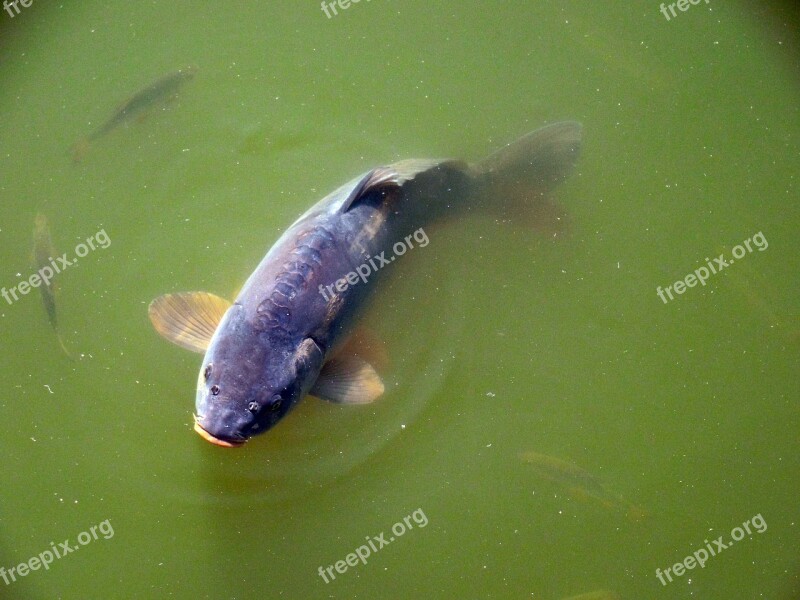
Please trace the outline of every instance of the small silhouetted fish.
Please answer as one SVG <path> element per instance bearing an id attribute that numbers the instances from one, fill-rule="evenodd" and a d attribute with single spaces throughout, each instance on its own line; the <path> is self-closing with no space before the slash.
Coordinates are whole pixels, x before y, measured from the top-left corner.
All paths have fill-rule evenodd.
<path id="1" fill-rule="evenodd" d="M 596 501 L 609 510 L 619 509 L 624 510 L 631 521 L 638 522 L 646 516 L 645 510 L 631 503 L 615 492 L 608 489 L 600 479 L 576 465 L 555 457 L 533 452 L 524 452 L 520 456 L 523 460 L 532 465 L 536 473 L 541 477 L 558 485 L 577 498 L 589 498 Z"/>
<path id="2" fill-rule="evenodd" d="M 86 137 L 76 142 L 71 149 L 73 160 L 78 163 L 85 155 L 91 143 L 121 125 L 141 116 L 156 105 L 174 98 L 182 85 L 193 77 L 196 72 L 196 67 L 190 66 L 165 75 L 131 96 L 121 104 L 111 117 L 102 125 Z"/>
<path id="3" fill-rule="evenodd" d="M 39 287 L 44 305 L 49 321 L 55 332 L 62 350 L 69 358 L 73 358 L 65 346 L 59 328 L 57 316 L 55 295 L 57 290 L 55 284 L 51 279 L 42 277 L 42 273 L 50 273 L 51 278 L 54 274 L 51 265 L 54 257 L 58 256 L 54 248 L 47 218 L 44 214 L 38 213 L 35 219 L 33 235 L 33 258 L 36 270 L 40 275 L 41 283 Z"/>

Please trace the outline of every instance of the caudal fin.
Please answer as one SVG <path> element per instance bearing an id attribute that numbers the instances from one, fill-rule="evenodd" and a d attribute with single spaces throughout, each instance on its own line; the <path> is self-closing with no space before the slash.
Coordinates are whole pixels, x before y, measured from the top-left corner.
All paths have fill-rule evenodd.
<path id="1" fill-rule="evenodd" d="M 62 350 L 67 357 L 71 360 L 75 360 L 74 356 L 71 354 L 65 345 L 62 337 L 60 332 L 56 328 L 56 333 L 59 344 Z"/>
<path id="2" fill-rule="evenodd" d="M 570 174 L 578 158 L 581 142 L 582 127 L 578 122 L 567 121 L 548 125 L 527 134 L 516 141 L 497 151 L 475 165 L 477 174 L 493 186 L 513 186 L 526 188 L 529 192 L 539 195 L 545 194 Z"/>
<path id="3" fill-rule="evenodd" d="M 558 219 L 559 212 L 550 201 L 550 194 L 555 186 L 566 178 L 572 171 L 580 153 L 582 126 L 578 122 L 566 121 L 546 126 L 529 133 L 516 141 L 495 152 L 473 166 L 473 171 L 479 185 L 478 204 L 480 208 L 512 218 L 519 217 L 537 222 L 549 218 Z"/>

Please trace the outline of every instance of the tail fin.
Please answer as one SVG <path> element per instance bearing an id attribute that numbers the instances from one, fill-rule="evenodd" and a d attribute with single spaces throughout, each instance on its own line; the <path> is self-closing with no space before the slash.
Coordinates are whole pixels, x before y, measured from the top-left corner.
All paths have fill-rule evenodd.
<path id="1" fill-rule="evenodd" d="M 550 214 L 554 212 L 548 197 L 553 188 L 570 174 L 578 158 L 581 144 L 582 127 L 578 122 L 566 121 L 546 126 L 529 133 L 516 141 L 495 152 L 473 166 L 473 172 L 477 179 L 479 192 L 477 202 L 480 207 L 490 211 L 531 218 Z"/>
<path id="2" fill-rule="evenodd" d="M 495 152 L 474 166 L 478 175 L 494 186 L 523 186 L 533 193 L 543 195 L 568 176 L 577 160 L 580 150 L 582 126 L 576 122 L 567 121 L 549 125 L 529 133 L 518 140 Z"/>
<path id="3" fill-rule="evenodd" d="M 74 356 L 68 350 L 65 345 L 62 337 L 60 331 L 56 330 L 57 339 L 62 350 L 67 357 L 71 360 L 75 360 Z"/>

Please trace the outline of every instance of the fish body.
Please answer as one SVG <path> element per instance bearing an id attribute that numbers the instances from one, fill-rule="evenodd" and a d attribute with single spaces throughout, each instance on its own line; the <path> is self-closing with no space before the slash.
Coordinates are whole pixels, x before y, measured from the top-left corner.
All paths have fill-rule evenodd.
<path id="1" fill-rule="evenodd" d="M 474 165 L 454 160 L 406 160 L 368 171 L 323 198 L 292 224 L 267 253 L 230 306 L 209 295 L 166 295 L 151 303 L 150 316 L 158 332 L 186 349 L 205 350 L 196 396 L 196 431 L 216 445 L 235 446 L 272 427 L 308 393 L 333 402 L 368 403 L 384 393 L 382 380 L 366 356 L 347 346 L 366 301 L 380 282 L 399 242 L 427 244 L 424 226 L 471 211 L 489 211 L 494 206 L 528 208 L 541 200 L 551 187 L 566 176 L 577 158 L 581 131 L 578 123 L 566 122 L 539 129 Z M 359 267 L 371 264 L 369 277 L 356 277 Z M 197 303 L 199 311 L 190 317 L 185 308 Z M 197 321 L 206 321 L 202 332 L 195 332 Z"/>
<path id="2" fill-rule="evenodd" d="M 524 452 L 520 456 L 525 462 L 529 463 L 540 477 L 552 482 L 568 491 L 575 496 L 589 498 L 597 502 L 607 509 L 613 509 L 620 508 L 625 510 L 632 521 L 641 520 L 645 515 L 645 510 L 629 502 L 619 494 L 609 489 L 599 478 L 574 464 L 555 457 L 535 452 Z"/>
<path id="3" fill-rule="evenodd" d="M 533 452 L 526 452 L 521 456 L 525 461 L 532 465 L 537 474 L 541 477 L 570 489 L 580 489 L 585 493 L 601 499 L 608 498 L 608 493 L 600 479 L 583 469 L 571 463 L 555 457 Z"/>
<path id="4" fill-rule="evenodd" d="M 53 257 L 57 256 L 52 240 L 48 221 L 45 215 L 38 212 L 34 222 L 33 241 L 33 260 L 37 271 L 41 272 L 44 267 L 52 273 L 50 266 Z M 39 287 L 44 307 L 50 324 L 55 332 L 62 350 L 68 357 L 72 358 L 63 341 L 59 328 L 56 306 L 56 284 L 51 280 L 43 279 Z"/>
<path id="5" fill-rule="evenodd" d="M 165 75 L 134 94 L 119 106 L 112 116 L 107 119 L 103 124 L 73 146 L 72 150 L 74 161 L 79 161 L 88 150 L 89 144 L 100 138 L 121 125 L 141 116 L 157 104 L 173 97 L 185 82 L 193 78 L 197 70 L 195 67 L 190 66 Z"/>
<path id="6" fill-rule="evenodd" d="M 35 267 L 37 271 L 43 267 L 49 265 L 56 253 L 54 248 L 47 218 L 42 213 L 38 213 L 35 219 L 33 239 L 34 239 L 33 250 L 33 256 Z M 42 299 L 51 326 L 56 330 L 58 329 L 58 324 L 55 301 L 55 284 L 51 281 L 46 283 L 44 282 L 40 287 Z"/>

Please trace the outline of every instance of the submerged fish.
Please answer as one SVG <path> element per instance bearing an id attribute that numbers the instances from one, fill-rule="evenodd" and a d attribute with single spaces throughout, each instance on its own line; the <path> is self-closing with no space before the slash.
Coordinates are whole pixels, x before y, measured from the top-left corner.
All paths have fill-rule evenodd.
<path id="1" fill-rule="evenodd" d="M 33 241 L 33 259 L 36 269 L 39 273 L 48 272 L 53 274 L 51 266 L 54 257 L 58 256 L 53 245 L 48 221 L 45 215 L 38 212 L 34 222 Z M 55 302 L 56 288 L 55 283 L 51 280 L 42 278 L 42 282 L 39 288 L 41 292 L 42 300 L 50 323 L 55 332 L 62 350 L 69 358 L 73 358 L 65 346 L 59 329 Z"/>
<path id="2" fill-rule="evenodd" d="M 623 509 L 631 521 L 638 522 L 646 516 L 645 510 L 631 503 L 615 492 L 608 489 L 600 479 L 576 465 L 555 457 L 533 452 L 524 452 L 519 456 L 525 461 L 533 466 L 535 471 L 539 476 L 564 488 L 574 496 L 593 499 L 608 509 Z"/>
<path id="3" fill-rule="evenodd" d="M 578 156 L 582 128 L 575 122 L 556 123 L 530 133 L 474 165 L 454 160 L 407 160 L 374 169 L 337 189 L 310 208 L 280 237 L 248 279 L 233 304 L 211 294 L 200 292 L 162 295 L 151 303 L 148 314 L 158 333 L 179 346 L 205 354 L 197 382 L 195 429 L 204 439 L 221 446 L 236 446 L 277 424 L 307 393 L 336 403 L 368 403 L 384 393 L 382 380 L 367 355 L 349 342 L 364 304 L 383 275 L 381 268 L 396 258 L 392 253 L 403 240 L 410 245 L 412 239 L 423 245 L 424 226 L 471 211 L 527 213 L 546 200 L 549 191 L 570 172 Z"/>
<path id="4" fill-rule="evenodd" d="M 124 123 L 141 116 L 155 105 L 173 98 L 184 83 L 192 78 L 196 72 L 196 67 L 190 66 L 165 75 L 133 95 L 119 106 L 113 115 L 102 125 L 86 137 L 78 141 L 71 149 L 74 161 L 79 162 L 85 155 L 91 143 Z"/>

